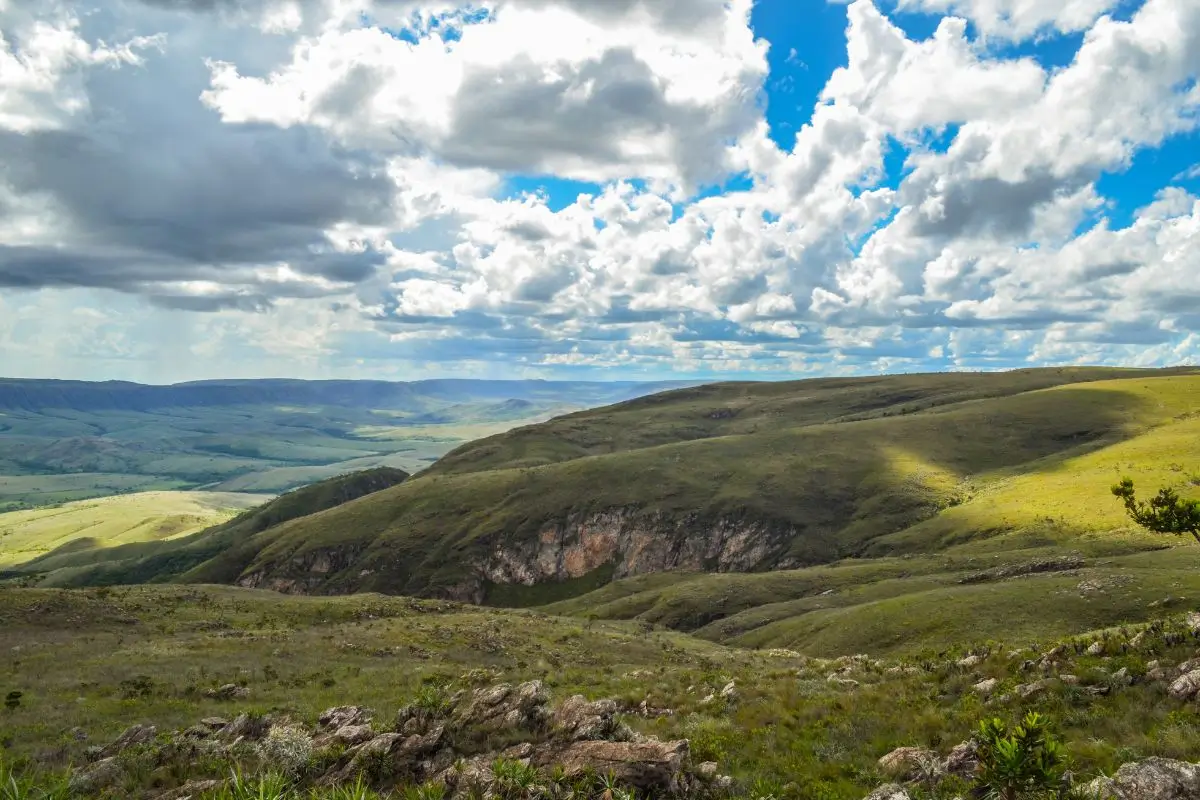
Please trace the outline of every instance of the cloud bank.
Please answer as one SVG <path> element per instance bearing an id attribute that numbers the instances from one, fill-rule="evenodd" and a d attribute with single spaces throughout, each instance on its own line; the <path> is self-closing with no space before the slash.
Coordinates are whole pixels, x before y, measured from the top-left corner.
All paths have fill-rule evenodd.
<path id="1" fill-rule="evenodd" d="M 751 0 L 496 0 L 465 5 L 437 0 L 123 0 L 0 2 L 0 373 L 165 380 L 226 375 L 417 377 L 434 374 L 581 376 L 680 375 L 768 377 L 906 369 L 967 369 L 1067 363 L 1168 364 L 1200 358 L 1200 202 L 1194 153 L 1138 206 L 1105 180 L 1142 173 L 1141 156 L 1192 138 L 1200 121 L 1200 6 L 1192 0 L 1148 0 L 1124 14 L 1110 1 L 906 0 L 895 7 L 858 0 L 847 6 L 842 59 L 787 141 L 767 123 L 766 108 L 796 99 L 771 93 L 771 31 L 757 29 Z M 1065 64 L 1049 65 L 1036 46 L 1049 37 L 1076 42 Z M 918 11 L 937 20 L 931 37 L 909 34 L 901 22 Z"/>

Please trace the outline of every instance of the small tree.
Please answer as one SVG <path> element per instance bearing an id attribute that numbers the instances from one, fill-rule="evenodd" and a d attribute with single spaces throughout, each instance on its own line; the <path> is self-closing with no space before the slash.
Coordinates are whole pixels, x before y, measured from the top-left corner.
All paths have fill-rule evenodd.
<path id="1" fill-rule="evenodd" d="M 1113 486 L 1111 490 L 1114 495 L 1122 500 L 1129 516 L 1139 525 L 1151 531 L 1176 535 L 1190 534 L 1200 543 L 1200 501 L 1183 499 L 1171 488 L 1161 488 L 1157 495 L 1146 502 L 1137 501 L 1133 480 L 1125 477 L 1121 482 Z"/>
<path id="2" fill-rule="evenodd" d="M 1048 719 L 1032 711 L 1019 724 L 1012 728 L 999 719 L 984 720 L 977 731 L 979 766 L 977 786 L 989 800 L 1023 800 L 1057 795 L 1063 791 L 1067 769 L 1067 757 L 1060 743 L 1050 734 Z"/>

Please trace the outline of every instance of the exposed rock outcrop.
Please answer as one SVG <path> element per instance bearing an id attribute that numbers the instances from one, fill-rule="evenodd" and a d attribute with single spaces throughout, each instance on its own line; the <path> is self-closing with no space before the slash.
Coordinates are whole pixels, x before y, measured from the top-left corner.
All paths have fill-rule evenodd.
<path id="1" fill-rule="evenodd" d="M 768 564 L 774 567 L 789 566 L 779 560 L 798 530 L 793 526 L 730 518 L 704 519 L 615 510 L 571 518 L 566 522 L 547 525 L 535 536 L 523 541 L 507 538 L 497 543 L 485 560 L 474 565 L 480 580 L 501 584 L 534 584 L 582 577 L 611 564 L 614 578 L 679 569 L 688 569 L 721 572 L 747 572 Z"/>
<path id="2" fill-rule="evenodd" d="M 427 696 L 399 711 L 394 730 L 380 731 L 372 727 L 373 711 L 357 706 L 338 706 L 322 713 L 314 730 L 286 718 L 240 716 L 231 722 L 211 717 L 171 736 L 158 737 L 153 727 L 135 726 L 105 748 L 96 748 L 95 761 L 73 774 L 72 785 L 79 794 L 95 794 L 120 783 L 133 761 L 119 755 L 137 745 L 148 745 L 136 754 L 145 767 L 163 763 L 164 754 L 178 751 L 179 746 L 231 758 L 250 752 L 283 771 L 321 762 L 322 772 L 308 777 L 315 785 L 329 787 L 379 779 L 385 787 L 441 781 L 453 797 L 463 797 L 494 780 L 504 780 L 498 765 L 506 762 L 558 776 L 559 781 L 610 775 L 620 787 L 657 796 L 704 795 L 703 786 L 729 790 L 732 780 L 718 774 L 716 764 L 690 765 L 687 740 L 665 741 L 639 735 L 619 721 L 617 701 L 570 697 L 555 707 L 540 680 L 516 685 L 500 684 L 444 696 Z M 216 788 L 213 783 L 180 785 L 161 794 L 163 800 L 177 800 Z M 496 751 L 498 744 L 519 737 L 526 740 Z"/>
<path id="3" fill-rule="evenodd" d="M 868 795 L 864 800 L 910 800 L 910 796 L 905 788 L 897 784 L 887 784 L 877 788 Z"/>
<path id="4" fill-rule="evenodd" d="M 907 781 L 916 779 L 926 775 L 939 774 L 942 770 L 940 758 L 936 752 L 922 748 L 914 747 L 902 747 L 894 750 L 879 759 L 878 765 L 882 773 L 893 778 Z"/>
<path id="5" fill-rule="evenodd" d="M 483 602 L 488 584 L 529 585 L 579 578 L 610 567 L 614 578 L 679 569 L 742 573 L 767 566 L 778 569 L 799 565 L 784 556 L 791 542 L 801 533 L 797 526 L 731 517 L 706 518 L 693 515 L 676 516 L 620 509 L 596 513 L 571 515 L 564 521 L 549 523 L 530 536 L 504 535 L 466 563 L 465 576 L 452 584 L 438 586 L 435 594 L 446 599 L 477 604 Z M 296 594 L 336 593 L 353 590 L 370 571 L 362 572 L 358 561 L 366 548 L 359 545 L 312 549 L 269 564 L 259 565 L 237 578 L 237 585 Z"/>
<path id="6" fill-rule="evenodd" d="M 1200 765 L 1160 758 L 1150 758 L 1145 760 L 1123 765 L 1112 777 L 1095 779 L 1085 787 L 1085 795 L 1100 800 L 1194 800 L 1200 797 Z"/>

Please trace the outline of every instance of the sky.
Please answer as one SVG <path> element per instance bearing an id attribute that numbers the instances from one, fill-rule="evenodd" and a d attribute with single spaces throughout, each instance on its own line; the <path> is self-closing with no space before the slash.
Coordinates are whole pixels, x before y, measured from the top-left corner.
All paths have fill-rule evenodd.
<path id="1" fill-rule="evenodd" d="M 887 372 L 1001 369 L 1073 363 L 1150 366 L 1200 363 L 1200 2 L 1180 0 L 476 0 L 0 0 L 0 375 L 163 382 L 220 377 L 383 378 L 774 379 Z"/>

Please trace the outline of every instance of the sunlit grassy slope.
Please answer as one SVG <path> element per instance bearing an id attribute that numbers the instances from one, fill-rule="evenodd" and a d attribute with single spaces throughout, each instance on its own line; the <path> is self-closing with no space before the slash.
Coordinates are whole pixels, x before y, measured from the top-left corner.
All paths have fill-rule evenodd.
<path id="1" fill-rule="evenodd" d="M 0 514 L 0 566 L 14 565 L 72 545 L 89 548 L 104 548 L 138 542 L 166 540 L 186 535 L 223 522 L 245 509 L 264 502 L 264 496 L 229 493 L 168 491 L 164 492 L 146 492 L 73 502 L 58 506 Z"/>
<path id="2" fill-rule="evenodd" d="M 898 471 L 919 471 L 951 488 L 954 505 L 897 532 L 874 538 L 853 559 L 825 567 L 757 575 L 678 575 L 631 579 L 551 607 L 558 612 L 646 620 L 694 631 L 708 638 L 754 646 L 787 646 L 822 652 L 905 650 L 981 634 L 1080 629 L 1114 618 L 1137 618 L 1151 613 L 1145 603 L 1171 595 L 1200 595 L 1200 547 L 1191 540 L 1151 535 L 1132 526 L 1108 488 L 1122 476 L 1129 476 L 1148 491 L 1169 485 L 1185 496 L 1200 497 L 1200 377 L 1171 377 L 1096 383 L 1053 389 L 1031 396 L 1048 416 L 1064 393 L 1071 393 L 1073 409 L 1095 408 L 1100 403 L 1115 411 L 1115 435 L 1085 447 L 1065 449 L 1018 465 L 950 472 L 914 447 L 887 446 Z M 1022 565 L 1066 554 L 1082 557 L 1083 568 L 1001 580 L 960 583 L 965 576 L 991 568 Z M 969 414 L 984 440 L 988 423 L 1000 422 L 980 403 Z M 965 409 L 939 415 L 949 421 Z M 1170 546 L 1162 552 L 1138 552 Z"/>
<path id="3" fill-rule="evenodd" d="M 275 499 L 247 510 L 222 523 L 167 540 L 148 540 L 101 547 L 91 541 L 79 540 L 33 559 L 11 564 L 0 576 L 20 577 L 22 583 L 53 587 L 101 586 L 172 581 L 203 583 L 232 582 L 257 551 L 259 537 L 270 537 L 274 529 L 291 520 L 313 514 L 407 480 L 408 474 L 398 469 L 382 467 L 325 480 L 284 494 Z"/>

